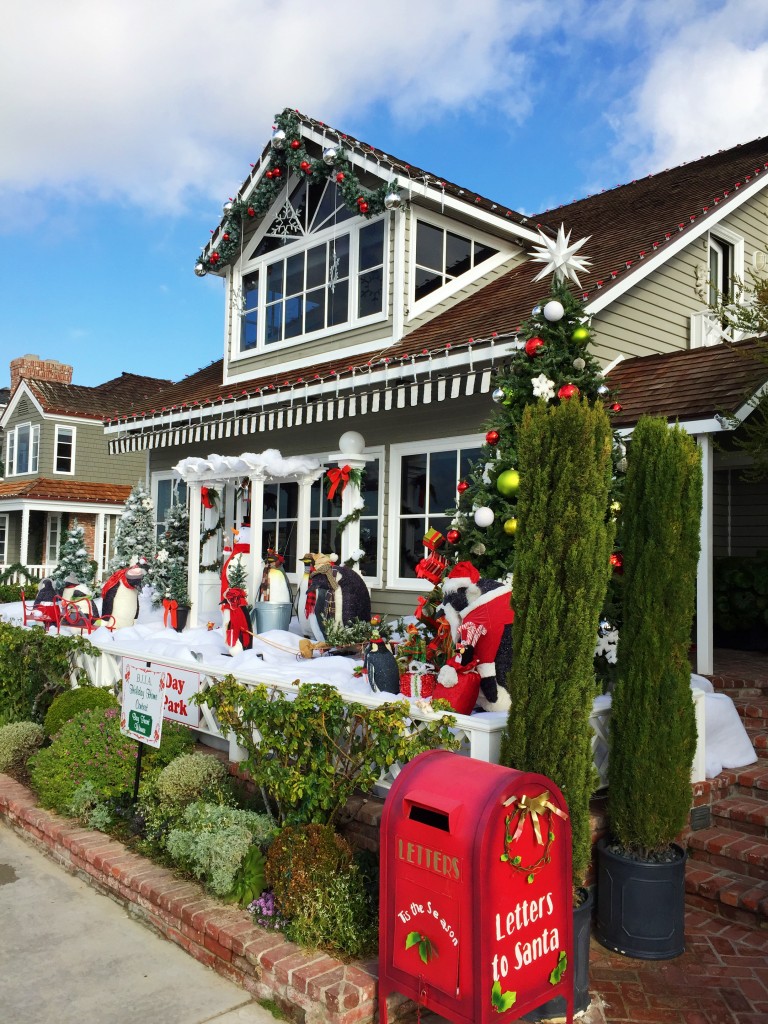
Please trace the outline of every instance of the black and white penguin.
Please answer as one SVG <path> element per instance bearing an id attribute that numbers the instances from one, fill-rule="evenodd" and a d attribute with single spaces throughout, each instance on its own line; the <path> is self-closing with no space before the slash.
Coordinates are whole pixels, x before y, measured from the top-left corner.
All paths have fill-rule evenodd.
<path id="1" fill-rule="evenodd" d="M 372 690 L 395 694 L 400 694 L 400 671 L 391 648 L 381 637 L 375 635 L 363 646 L 363 664 Z"/>
<path id="2" fill-rule="evenodd" d="M 140 563 L 124 569 L 119 570 L 107 580 L 102 589 L 102 609 L 101 613 L 103 617 L 112 616 L 115 629 L 133 626 L 138 615 L 139 607 L 139 595 L 147 571 Z"/>

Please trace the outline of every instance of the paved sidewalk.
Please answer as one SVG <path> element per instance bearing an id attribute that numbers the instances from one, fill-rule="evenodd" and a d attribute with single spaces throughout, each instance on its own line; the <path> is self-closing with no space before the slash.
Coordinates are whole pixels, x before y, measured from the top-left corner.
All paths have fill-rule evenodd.
<path id="1" fill-rule="evenodd" d="M 119 905 L 66 872 L 0 822 L 0 1021 L 4 1024 L 156 1024 L 276 1024 L 273 1015 L 250 999 L 245 991 L 222 978 L 132 918 Z"/>

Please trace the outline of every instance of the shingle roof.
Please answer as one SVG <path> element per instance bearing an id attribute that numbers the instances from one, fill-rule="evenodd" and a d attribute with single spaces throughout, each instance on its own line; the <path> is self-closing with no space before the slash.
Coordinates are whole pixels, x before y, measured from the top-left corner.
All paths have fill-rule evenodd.
<path id="1" fill-rule="evenodd" d="M 45 500 L 69 502 L 78 502 L 123 505 L 131 493 L 131 486 L 106 483 L 95 483 L 72 480 L 53 480 L 39 477 L 34 479 L 0 481 L 0 500 L 12 498 L 31 500 Z"/>
<path id="2" fill-rule="evenodd" d="M 121 376 L 94 387 L 28 378 L 24 380 L 47 413 L 78 416 L 102 420 L 105 416 L 130 413 L 138 409 L 144 410 L 149 402 L 159 395 L 173 383 L 168 380 L 124 372 Z"/>
<path id="3" fill-rule="evenodd" d="M 725 343 L 703 348 L 627 359 L 617 364 L 606 378 L 612 390 L 616 389 L 621 411 L 612 415 L 612 425 L 619 427 L 634 425 L 642 414 L 651 414 L 682 422 L 710 418 L 717 414 L 732 415 L 768 381 L 768 352 L 752 339 L 735 345 Z M 762 357 L 755 354 L 762 351 Z"/>

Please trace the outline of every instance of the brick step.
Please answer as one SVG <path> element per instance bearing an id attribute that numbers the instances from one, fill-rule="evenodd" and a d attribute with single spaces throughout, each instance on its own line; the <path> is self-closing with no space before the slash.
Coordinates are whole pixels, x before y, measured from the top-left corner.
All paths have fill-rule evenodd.
<path id="1" fill-rule="evenodd" d="M 768 800 L 736 794 L 714 802 L 711 809 L 713 826 L 745 833 L 750 835 L 768 838 Z"/>
<path id="2" fill-rule="evenodd" d="M 757 799 L 768 800 L 768 760 L 759 760 L 751 765 L 742 768 L 725 770 L 721 774 L 725 784 L 719 796 L 749 796 Z"/>
<path id="3" fill-rule="evenodd" d="M 740 696 L 732 697 L 733 703 L 742 721 L 759 721 L 768 726 L 768 695 L 758 696 L 746 696 Z"/>
<path id="4" fill-rule="evenodd" d="M 716 688 L 715 692 L 729 696 L 733 699 L 740 698 L 760 698 L 768 694 L 768 689 L 762 688 L 757 685 L 748 686 L 744 685 L 743 687 L 735 688 Z"/>
<path id="5" fill-rule="evenodd" d="M 689 864 L 706 865 L 712 868 L 723 869 L 764 883 L 768 882 L 768 838 L 742 833 L 733 829 L 712 826 L 689 834 L 687 841 Z"/>
<path id="6" fill-rule="evenodd" d="M 768 884 L 747 876 L 693 860 L 689 860 L 686 871 L 686 904 L 715 913 L 722 917 L 752 926 L 756 924 L 762 928 L 768 927 Z"/>
<path id="7" fill-rule="evenodd" d="M 754 676 L 746 675 L 742 677 L 733 675 L 720 675 L 706 676 L 712 682 L 715 692 L 734 693 L 754 692 L 758 694 L 768 694 L 768 675 Z"/>
<path id="8" fill-rule="evenodd" d="M 760 720 L 751 720 L 747 719 L 744 723 L 746 731 L 759 759 L 763 760 L 768 759 L 768 727 Z"/>

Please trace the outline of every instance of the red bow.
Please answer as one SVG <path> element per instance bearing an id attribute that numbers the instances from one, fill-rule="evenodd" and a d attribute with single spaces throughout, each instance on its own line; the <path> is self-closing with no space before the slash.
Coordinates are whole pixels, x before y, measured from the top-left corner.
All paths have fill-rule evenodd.
<path id="1" fill-rule="evenodd" d="M 213 503 L 209 495 L 209 490 L 207 486 L 201 486 L 201 498 L 202 504 L 205 509 L 209 509 L 213 508 Z"/>
<path id="2" fill-rule="evenodd" d="M 327 496 L 328 501 L 333 500 L 340 483 L 342 492 L 350 480 L 351 468 L 348 464 L 343 467 L 337 468 L 332 468 L 327 471 L 326 475 L 331 484 Z"/>
<path id="3" fill-rule="evenodd" d="M 230 587 L 224 592 L 222 604 L 232 609 L 245 606 L 247 602 L 247 594 L 243 589 Z"/>
<path id="4" fill-rule="evenodd" d="M 177 614 L 178 602 L 171 599 L 163 599 L 162 603 L 164 608 L 163 623 L 164 627 L 170 626 L 171 628 L 176 629 L 177 627 Z"/>

